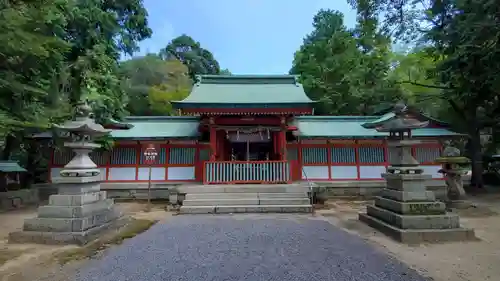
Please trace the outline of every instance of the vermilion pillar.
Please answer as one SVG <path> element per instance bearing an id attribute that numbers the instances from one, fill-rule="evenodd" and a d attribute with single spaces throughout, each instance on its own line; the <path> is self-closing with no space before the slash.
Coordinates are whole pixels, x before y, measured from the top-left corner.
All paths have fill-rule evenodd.
<path id="1" fill-rule="evenodd" d="M 282 129 L 279 133 L 280 153 L 281 157 L 281 160 L 285 160 L 287 159 L 286 150 L 286 129 Z"/>
<path id="2" fill-rule="evenodd" d="M 210 160 L 212 161 L 216 161 L 217 157 L 217 134 L 216 129 L 212 124 L 210 127 L 210 143 L 211 153 Z"/>
<path id="3" fill-rule="evenodd" d="M 286 150 L 286 130 L 287 132 L 286 123 L 286 119 L 283 115 L 280 119 L 281 127 L 281 129 L 278 134 L 279 152 L 280 156 L 280 160 L 285 160 L 287 159 Z"/>

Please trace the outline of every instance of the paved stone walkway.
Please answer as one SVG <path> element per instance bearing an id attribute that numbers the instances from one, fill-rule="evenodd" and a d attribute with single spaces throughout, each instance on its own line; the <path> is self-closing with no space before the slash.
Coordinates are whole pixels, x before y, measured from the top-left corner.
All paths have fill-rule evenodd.
<path id="1" fill-rule="evenodd" d="M 89 262 L 77 275 L 73 280 L 80 281 L 203 281 L 207 280 L 220 281 L 246 280 L 251 281 L 324 281 L 328 280 L 343 281 L 424 281 L 425 279 L 409 268 L 372 247 L 359 238 L 345 232 L 324 221 L 289 215 L 288 217 L 262 216 L 178 216 L 156 225 L 146 232 L 109 251 L 103 258 Z"/>

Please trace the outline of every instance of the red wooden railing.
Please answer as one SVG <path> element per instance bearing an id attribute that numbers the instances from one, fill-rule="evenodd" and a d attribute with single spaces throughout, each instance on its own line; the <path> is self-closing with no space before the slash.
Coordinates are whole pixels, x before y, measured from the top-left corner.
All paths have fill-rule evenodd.
<path id="1" fill-rule="evenodd" d="M 204 184 L 224 184 L 247 183 L 288 183 L 291 181 L 290 172 L 290 166 L 288 161 L 206 161 L 203 165 L 203 180 Z"/>

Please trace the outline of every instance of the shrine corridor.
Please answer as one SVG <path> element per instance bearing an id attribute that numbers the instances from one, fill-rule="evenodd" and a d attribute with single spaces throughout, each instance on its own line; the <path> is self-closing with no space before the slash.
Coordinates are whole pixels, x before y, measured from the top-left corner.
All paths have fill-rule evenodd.
<path id="1" fill-rule="evenodd" d="M 91 261 L 71 280 L 80 281 L 98 280 L 103 281 L 209 281 L 237 281 L 272 281 L 324 281 L 328 280 L 343 281 L 423 281 L 427 280 L 406 266 L 376 249 L 358 237 L 349 234 L 324 221 L 312 219 L 306 215 L 265 216 L 261 215 L 239 215 L 235 216 L 178 216 L 156 225 L 146 232 L 127 241 L 120 246 L 111 249 L 100 259 Z"/>

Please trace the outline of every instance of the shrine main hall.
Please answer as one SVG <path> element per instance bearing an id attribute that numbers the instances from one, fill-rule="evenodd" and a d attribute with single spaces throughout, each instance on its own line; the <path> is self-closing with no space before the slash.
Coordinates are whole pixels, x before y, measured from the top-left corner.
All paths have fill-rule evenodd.
<path id="1" fill-rule="evenodd" d="M 189 96 L 181 101 L 171 102 L 181 116 L 130 116 L 123 121 L 107 124 L 115 143 L 113 150 L 92 152 L 91 157 L 101 170 L 103 178 L 102 189 L 125 188 L 148 182 L 150 165 L 144 159 L 145 144 L 153 144 L 157 147 L 158 155 L 151 171 L 151 179 L 154 185 L 189 184 L 221 185 L 226 184 L 274 184 L 300 182 L 324 183 L 334 187 L 350 186 L 358 188 L 383 185 L 381 174 L 385 172 L 391 157 L 386 144 L 387 134 L 368 129 L 369 125 L 393 117 L 394 113 L 388 111 L 372 116 L 324 116 L 314 115 L 314 102 L 305 93 L 295 75 L 260 76 L 236 75 L 230 76 L 200 75 Z M 412 137 L 423 141 L 412 148 L 412 153 L 426 173 L 432 175 L 432 185 L 444 186 L 442 175 L 437 171 L 442 167 L 434 160 L 440 156 L 443 140 L 461 136 L 450 130 L 448 124 L 434 119 L 415 110 L 408 110 L 409 114 L 420 121 L 429 121 L 427 127 L 413 130 Z M 62 167 L 73 157 L 69 152 L 63 149 L 55 149 L 49 169 L 51 176 L 57 176 Z"/>

